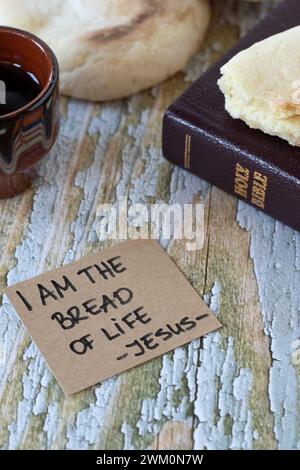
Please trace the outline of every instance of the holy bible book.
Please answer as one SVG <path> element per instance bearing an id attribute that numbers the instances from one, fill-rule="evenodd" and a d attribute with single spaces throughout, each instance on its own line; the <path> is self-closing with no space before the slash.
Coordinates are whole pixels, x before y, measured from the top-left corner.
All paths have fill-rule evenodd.
<path id="1" fill-rule="evenodd" d="M 170 161 L 186 169 L 223 190 L 250 204 L 300 232 L 300 148 L 292 146 L 281 139 L 250 128 L 242 121 L 231 118 L 225 109 L 224 97 L 217 84 L 220 75 L 220 67 L 238 52 L 267 37 L 296 26 L 300 24 L 300 0 L 286 0 L 270 13 L 266 18 L 191 86 L 165 113 L 163 128 L 163 155 Z"/>

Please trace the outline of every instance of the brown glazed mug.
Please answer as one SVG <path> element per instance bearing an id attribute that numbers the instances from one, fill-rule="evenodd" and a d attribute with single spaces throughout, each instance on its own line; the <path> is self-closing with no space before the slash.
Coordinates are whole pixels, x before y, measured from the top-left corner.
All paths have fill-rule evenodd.
<path id="1" fill-rule="evenodd" d="M 7 114 L 2 114 L 0 105 L 0 199 L 12 197 L 22 192 L 31 185 L 35 167 L 38 162 L 46 156 L 55 142 L 58 133 L 60 116 L 59 109 L 60 100 L 59 91 L 59 70 L 57 60 L 53 52 L 42 40 L 27 32 L 12 28 L 0 26 L 0 63 L 16 65 L 38 79 L 39 88 L 36 96 L 23 106 Z"/>

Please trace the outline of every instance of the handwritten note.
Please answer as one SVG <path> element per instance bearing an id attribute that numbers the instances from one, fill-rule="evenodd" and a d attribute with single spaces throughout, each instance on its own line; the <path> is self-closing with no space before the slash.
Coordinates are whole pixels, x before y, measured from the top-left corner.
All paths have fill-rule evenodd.
<path id="1" fill-rule="evenodd" d="M 197 293 L 156 242 L 138 240 L 126 242 L 109 249 L 101 251 L 87 258 L 7 288 L 6 293 L 22 320 L 29 333 L 39 348 L 66 394 L 71 395 L 123 371 L 138 365 L 188 342 L 220 327 L 220 323 L 203 302 Z"/>

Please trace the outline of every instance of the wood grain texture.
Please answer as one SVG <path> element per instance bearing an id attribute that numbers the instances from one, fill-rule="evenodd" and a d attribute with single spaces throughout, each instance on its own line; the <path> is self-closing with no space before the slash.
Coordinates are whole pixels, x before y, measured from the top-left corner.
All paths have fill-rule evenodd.
<path id="1" fill-rule="evenodd" d="M 183 240 L 164 244 L 171 257 L 223 322 L 223 329 L 160 358 L 105 382 L 67 400 L 5 297 L 1 297 L 0 334 L 0 448 L 7 449 L 250 449 L 299 449 L 299 361 L 295 360 L 300 334 L 299 314 L 300 242 L 299 234 L 170 164 L 163 159 L 161 153 L 161 123 L 164 110 L 186 86 L 276 3 L 269 1 L 258 4 L 228 0 L 215 0 L 213 22 L 203 49 L 191 62 L 186 71 L 152 90 L 123 101 L 98 105 L 64 99 L 62 106 L 62 128 L 57 145 L 46 163 L 41 166 L 35 186 L 17 199 L 0 202 L 0 221 L 1 293 L 7 283 L 11 284 L 79 258 L 109 244 L 99 241 L 97 208 L 103 203 L 117 204 L 118 198 L 128 195 L 129 203 L 177 202 L 188 203 L 196 198 L 206 204 L 206 235 L 204 248 L 197 252 L 186 252 Z"/>

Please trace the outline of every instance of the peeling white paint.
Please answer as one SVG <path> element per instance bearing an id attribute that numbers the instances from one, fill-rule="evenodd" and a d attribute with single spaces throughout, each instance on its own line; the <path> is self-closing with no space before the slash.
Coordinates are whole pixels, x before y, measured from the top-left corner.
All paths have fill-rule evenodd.
<path id="1" fill-rule="evenodd" d="M 236 2 L 235 0 L 231 0 L 226 3 L 223 14 L 224 21 L 239 29 L 241 37 L 245 35 L 248 31 L 252 29 L 254 25 L 258 23 L 275 5 L 281 2 L 281 0 L 264 0 L 262 4 L 258 3 L 256 5 L 250 2 Z"/>
<path id="2" fill-rule="evenodd" d="M 233 338 L 228 337 L 227 350 L 224 351 L 221 345 L 221 337 L 219 333 L 207 335 L 203 342 L 203 348 L 200 353 L 201 364 L 197 373 L 197 398 L 195 402 L 194 413 L 198 421 L 194 434 L 194 446 L 195 450 L 212 449 L 251 449 L 253 444 L 253 432 L 251 428 L 251 413 L 248 409 L 248 401 L 251 388 L 251 371 L 244 369 L 239 370 L 234 357 L 234 343 Z M 231 423 L 231 429 L 226 432 L 225 419 Z"/>
<path id="3" fill-rule="evenodd" d="M 41 381 L 45 371 L 45 364 L 44 360 L 38 352 L 36 347 L 32 342 L 25 352 L 23 359 L 28 362 L 27 371 L 22 377 L 23 391 L 23 399 L 19 402 L 16 417 L 16 421 L 9 426 L 10 434 L 8 448 L 11 449 L 16 449 L 20 446 L 23 435 L 26 431 L 31 414 L 37 415 L 42 413 L 46 410 L 45 391 L 44 387 L 41 386 Z"/>
<path id="4" fill-rule="evenodd" d="M 124 436 L 124 444 L 123 449 L 126 450 L 135 450 L 135 448 L 132 442 L 133 434 L 133 430 L 126 422 L 122 424 L 121 431 Z"/>
<path id="5" fill-rule="evenodd" d="M 55 441 L 59 423 L 60 418 L 57 403 L 53 402 L 48 405 L 47 413 L 44 424 L 43 429 L 46 434 L 46 441 L 47 439 L 46 449 L 53 449 Z"/>
<path id="6" fill-rule="evenodd" d="M 241 226 L 249 231 L 251 235 L 251 244 L 250 255 L 253 260 L 262 310 L 265 333 L 270 337 L 272 364 L 270 372 L 269 392 L 271 409 L 275 420 L 274 431 L 280 449 L 296 449 L 299 445 L 299 418 L 297 410 L 298 395 L 299 391 L 298 380 L 292 361 L 292 343 L 300 337 L 300 324 L 299 320 L 300 304 L 299 294 L 300 276 L 298 257 L 300 242 L 300 234 L 243 203 L 239 203 L 237 219 Z"/>
<path id="7" fill-rule="evenodd" d="M 101 385 L 95 389 L 96 401 L 86 408 L 77 413 L 74 424 L 68 426 L 67 433 L 67 449 L 76 450 L 87 450 L 91 446 L 96 443 L 97 439 L 99 439 L 99 430 L 104 427 L 106 414 L 111 401 L 113 399 L 117 377 L 106 381 Z"/>
<path id="8" fill-rule="evenodd" d="M 211 294 L 210 303 L 209 305 L 211 310 L 217 314 L 219 313 L 220 309 L 220 302 L 221 288 L 221 284 L 218 282 L 220 281 L 215 281 L 214 285 L 213 285 Z"/>
<path id="9" fill-rule="evenodd" d="M 112 105 L 102 105 L 100 116 L 94 116 L 88 127 L 88 132 L 90 136 L 99 135 L 97 145 L 92 164 L 86 169 L 77 173 L 75 180 L 75 185 L 83 189 L 84 196 L 81 201 L 79 210 L 79 214 L 75 221 L 71 225 L 71 231 L 74 236 L 73 246 L 69 251 L 70 255 L 74 252 L 78 253 L 82 253 L 88 241 L 96 244 L 98 240 L 94 230 L 95 226 L 95 218 L 94 204 L 97 199 L 97 195 L 101 189 L 101 182 L 100 177 L 104 154 L 110 140 L 116 133 L 121 124 L 122 113 L 121 115 L 122 108 L 120 104 L 116 103 Z M 71 260 L 69 255 L 67 262 Z"/>
<path id="10" fill-rule="evenodd" d="M 186 364 L 187 354 L 183 348 L 179 348 L 174 352 L 173 359 L 168 355 L 163 355 L 163 364 L 159 380 L 160 390 L 156 398 L 144 400 L 141 408 L 141 415 L 137 425 L 140 435 L 143 436 L 149 433 L 154 433 L 160 430 L 164 420 L 169 419 L 180 421 L 184 421 L 187 416 L 187 412 L 188 400 L 185 396 L 178 406 L 174 406 L 174 395 L 176 390 L 180 389 L 184 375 Z"/>

